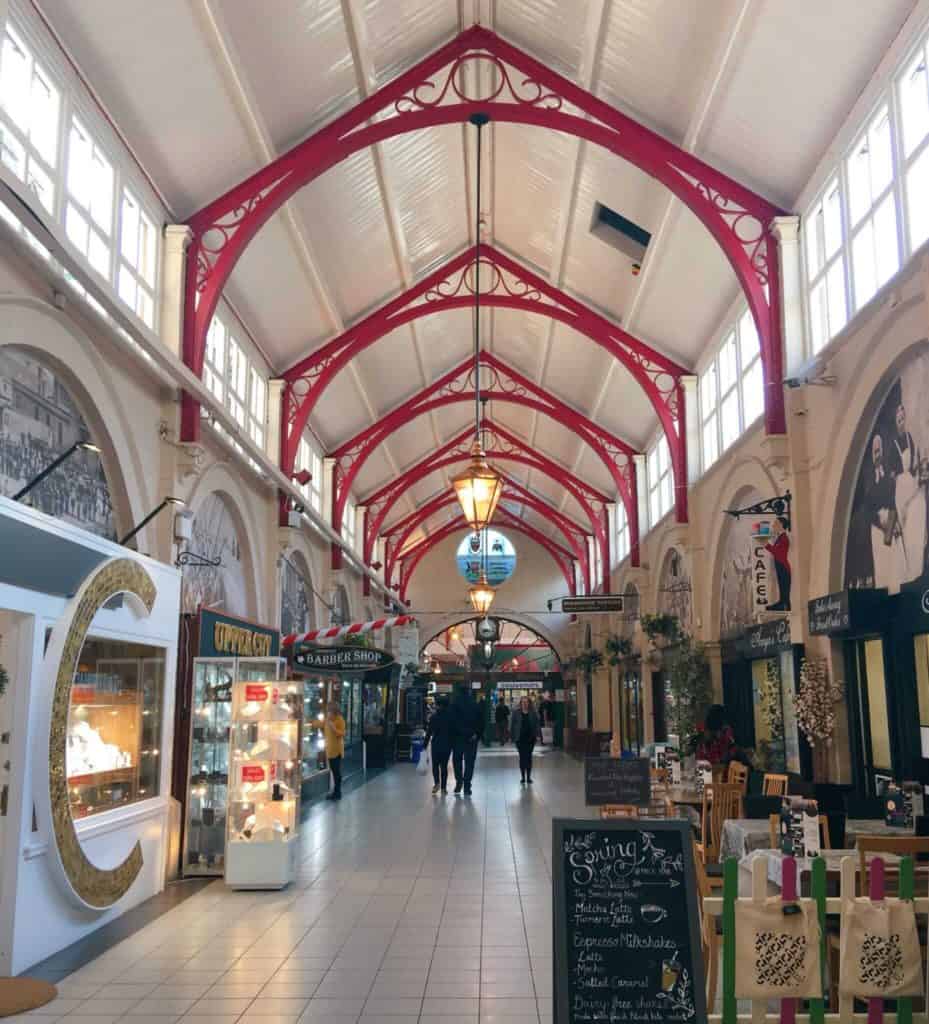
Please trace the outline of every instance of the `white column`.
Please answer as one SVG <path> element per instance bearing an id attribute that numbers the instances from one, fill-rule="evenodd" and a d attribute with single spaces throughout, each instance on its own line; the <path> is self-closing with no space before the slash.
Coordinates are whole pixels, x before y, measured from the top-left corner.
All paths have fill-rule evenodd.
<path id="1" fill-rule="evenodd" d="M 377 571 L 379 577 L 386 582 L 385 572 L 386 560 L 386 541 L 384 537 L 380 536 L 376 540 L 374 560 L 381 563 L 381 569 Z"/>
<path id="2" fill-rule="evenodd" d="M 192 233 L 186 225 L 167 225 L 164 230 L 164 241 L 162 257 L 161 299 L 159 320 L 161 339 L 168 349 L 179 358 L 183 359 L 183 322 L 185 298 L 186 252 L 192 238 Z M 1 21 L 6 0 L 0 0 L 0 17 Z"/>
<path id="3" fill-rule="evenodd" d="M 782 300 L 781 323 L 784 342 L 784 371 L 788 374 L 793 372 L 805 362 L 806 355 L 805 334 L 805 319 L 803 313 L 802 267 L 799 234 L 800 218 L 796 216 L 782 216 L 773 218 L 771 229 L 778 242 L 778 253 Z"/>
<path id="4" fill-rule="evenodd" d="M 266 443 L 266 454 L 273 460 L 275 464 L 280 466 L 283 416 L 283 395 L 286 384 L 285 380 L 278 378 L 273 378 L 268 381 Z"/>
<path id="5" fill-rule="evenodd" d="M 356 542 L 355 551 L 359 556 L 363 553 L 364 547 L 364 540 L 366 524 L 366 506 L 357 505 L 355 509 L 355 534 Z"/>
<path id="6" fill-rule="evenodd" d="M 579 562 L 576 558 L 572 558 L 572 566 L 575 584 L 575 594 L 582 595 L 584 591 L 583 580 L 583 576 L 581 571 Z"/>
<path id="7" fill-rule="evenodd" d="M 335 486 L 335 479 L 334 479 L 336 464 L 336 460 L 326 456 L 323 460 L 323 473 L 322 514 L 325 521 L 332 527 L 332 517 L 333 497 Z"/>
<path id="8" fill-rule="evenodd" d="M 687 484 L 693 484 L 698 480 L 700 473 L 700 426 L 698 402 L 698 379 L 696 375 L 685 375 L 679 378 L 684 391 L 686 434 L 687 466 Z"/>
<path id="9" fill-rule="evenodd" d="M 648 485 L 646 467 L 646 454 L 638 453 L 633 456 L 636 476 L 640 545 L 649 529 L 648 514 Z"/>

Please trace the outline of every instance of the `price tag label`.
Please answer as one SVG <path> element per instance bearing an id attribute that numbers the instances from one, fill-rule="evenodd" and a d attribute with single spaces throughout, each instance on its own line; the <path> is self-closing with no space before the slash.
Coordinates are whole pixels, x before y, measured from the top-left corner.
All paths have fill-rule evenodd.
<path id="1" fill-rule="evenodd" d="M 242 782 L 254 783 L 265 782 L 265 769 L 260 765 L 242 765 L 241 770 Z"/>
<path id="2" fill-rule="evenodd" d="M 269 687 L 263 684 L 246 684 L 245 693 L 246 701 L 251 702 L 258 702 L 262 703 L 268 700 L 269 694 Z"/>

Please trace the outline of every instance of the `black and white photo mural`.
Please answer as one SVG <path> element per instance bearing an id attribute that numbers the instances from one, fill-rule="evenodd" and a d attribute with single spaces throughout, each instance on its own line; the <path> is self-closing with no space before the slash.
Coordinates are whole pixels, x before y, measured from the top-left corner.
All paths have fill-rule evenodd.
<path id="1" fill-rule="evenodd" d="M 299 552 L 292 552 L 281 559 L 281 619 L 280 628 L 282 635 L 303 634 L 314 628 L 315 624 L 313 597 L 309 568 L 303 555 Z"/>
<path id="2" fill-rule="evenodd" d="M 907 361 L 891 383 L 860 450 L 854 454 L 859 466 L 850 513 L 845 562 L 845 586 L 849 588 L 886 588 L 892 594 L 909 585 L 925 589 L 927 561 L 927 484 L 929 480 L 929 405 L 925 397 L 929 392 L 929 346 L 922 345 Z"/>
<path id="3" fill-rule="evenodd" d="M 202 607 L 214 608 L 238 617 L 249 618 L 249 613 L 245 567 L 241 538 L 228 501 L 221 493 L 213 492 L 206 497 L 196 509 L 193 520 L 191 538 L 186 548 L 195 558 L 183 568 L 182 611 L 191 613 Z"/>
<path id="4" fill-rule="evenodd" d="M 58 457 L 79 441 L 92 440 L 86 423 L 69 392 L 55 373 L 30 353 L 14 346 L 1 346 L 0 351 L 0 493 L 9 497 L 16 493 Z M 105 538 L 115 539 L 116 533 L 110 491 L 97 453 L 78 451 L 28 494 L 26 501 L 46 514 L 79 526 Z"/>
<path id="5" fill-rule="evenodd" d="M 657 601 L 659 612 L 676 616 L 682 630 L 688 634 L 692 632 L 692 591 L 690 570 L 685 556 L 676 548 L 671 548 L 665 556 L 659 578 Z"/>

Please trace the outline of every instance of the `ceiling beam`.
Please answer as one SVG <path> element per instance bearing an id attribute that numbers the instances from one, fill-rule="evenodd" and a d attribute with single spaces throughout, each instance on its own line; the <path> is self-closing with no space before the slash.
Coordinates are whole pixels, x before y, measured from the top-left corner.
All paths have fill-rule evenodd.
<path id="1" fill-rule="evenodd" d="M 219 72 L 226 82 L 232 101 L 253 146 L 264 164 L 269 164 L 280 155 L 274 145 L 249 82 L 239 70 L 243 65 L 216 0 L 195 0 L 194 7 L 203 28 L 206 41 L 212 52 Z M 325 312 L 333 331 L 340 334 L 346 327 L 335 301 L 325 283 L 302 214 L 294 203 L 288 202 L 282 207 L 281 216 L 311 289 Z M 358 394 L 373 422 L 377 413 L 356 366 L 352 365 L 349 369 Z M 393 474 L 399 473 L 399 467 L 386 444 L 382 450 Z"/>
<path id="2" fill-rule="evenodd" d="M 757 14 L 757 5 L 751 0 L 731 0 L 721 33 L 720 42 L 709 63 L 694 111 L 689 121 L 681 147 L 685 152 L 695 152 L 701 137 L 730 73 L 732 59 L 744 34 Z M 680 203 L 673 194 L 669 193 L 642 263 L 638 284 L 623 323 L 625 328 L 631 332 L 654 278 L 655 267 L 659 265 L 663 248 L 667 245 L 680 212 Z M 596 419 L 607 396 L 615 368 L 615 361 L 611 361 L 589 415 L 592 419 Z M 572 467 L 577 475 L 586 453 L 583 445 L 579 445 Z M 646 531 L 646 523 L 641 525 L 642 537 Z M 562 498 L 562 508 L 566 499 Z"/>

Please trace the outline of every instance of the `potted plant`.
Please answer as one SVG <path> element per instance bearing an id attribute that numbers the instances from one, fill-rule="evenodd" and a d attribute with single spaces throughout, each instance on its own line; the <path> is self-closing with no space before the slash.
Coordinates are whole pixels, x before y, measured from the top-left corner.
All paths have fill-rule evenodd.
<path id="1" fill-rule="evenodd" d="M 668 716 L 669 728 L 679 737 L 684 753 L 693 753 L 703 734 L 703 716 L 712 699 L 712 688 L 710 667 L 702 646 L 695 643 L 689 635 L 684 634 L 670 661 L 668 669 L 668 686 L 670 697 Z"/>
<path id="2" fill-rule="evenodd" d="M 577 669 L 585 674 L 592 673 L 602 666 L 604 662 L 604 658 L 603 654 L 600 650 L 593 648 L 585 650 L 578 654 L 574 660 L 574 664 Z"/>
<path id="3" fill-rule="evenodd" d="M 653 614 L 642 614 L 640 621 L 641 626 L 653 647 L 663 647 L 678 641 L 681 637 L 679 622 L 676 616 L 666 613 L 657 613 Z"/>
<path id="4" fill-rule="evenodd" d="M 614 667 L 620 665 L 624 660 L 632 655 L 632 644 L 630 639 L 613 634 L 608 637 L 605 643 L 605 650 L 608 657 L 609 664 Z"/>

